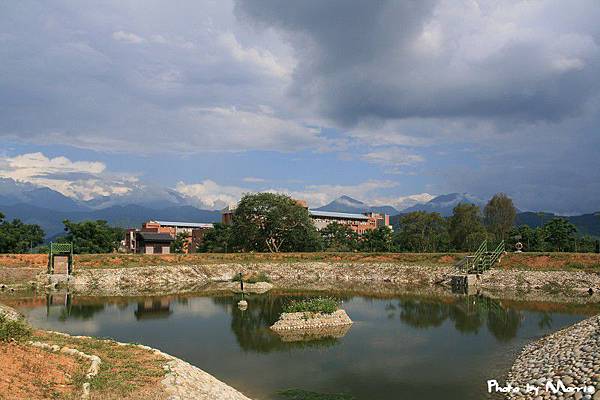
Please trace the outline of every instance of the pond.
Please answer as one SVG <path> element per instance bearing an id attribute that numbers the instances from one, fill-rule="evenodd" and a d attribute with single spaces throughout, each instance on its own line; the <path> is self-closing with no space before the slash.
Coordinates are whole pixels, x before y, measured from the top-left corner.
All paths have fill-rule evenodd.
<path id="1" fill-rule="evenodd" d="M 301 399 L 292 392 L 285 396 L 280 392 L 289 389 L 340 395 L 312 399 L 417 399 L 478 400 L 486 398 L 486 379 L 501 380 L 522 346 L 528 342 L 585 318 L 584 311 L 563 306 L 502 301 L 479 296 L 425 297 L 406 295 L 383 299 L 336 293 L 354 323 L 343 337 L 304 342 L 284 342 L 267 328 L 277 319 L 285 302 L 316 294 L 306 293 L 275 293 L 247 297 L 249 304 L 247 311 L 241 311 L 235 306 L 239 298 L 229 295 L 189 295 L 141 298 L 97 298 L 59 295 L 24 299 L 16 305 L 36 327 L 78 334 L 113 338 L 120 341 L 142 343 L 159 349 L 190 362 L 236 388 L 253 399 Z"/>

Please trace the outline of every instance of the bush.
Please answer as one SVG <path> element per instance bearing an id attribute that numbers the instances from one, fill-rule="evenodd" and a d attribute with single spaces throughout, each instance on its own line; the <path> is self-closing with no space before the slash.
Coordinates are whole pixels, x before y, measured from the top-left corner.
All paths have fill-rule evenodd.
<path id="1" fill-rule="evenodd" d="M 13 340 L 20 341 L 28 338 L 31 334 L 31 329 L 24 320 L 13 320 L 8 318 L 4 315 L 0 314 L 0 341 L 6 341 Z"/>
<path id="2" fill-rule="evenodd" d="M 309 312 L 330 314 L 334 312 L 338 309 L 338 300 L 330 297 L 319 297 L 300 301 L 292 301 L 284 307 L 284 312 L 288 313 L 301 312 Z"/>

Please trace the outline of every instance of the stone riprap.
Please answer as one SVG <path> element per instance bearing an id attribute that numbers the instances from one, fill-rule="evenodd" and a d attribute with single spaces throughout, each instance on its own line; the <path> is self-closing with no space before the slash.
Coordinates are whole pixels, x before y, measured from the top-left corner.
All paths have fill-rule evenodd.
<path id="1" fill-rule="evenodd" d="M 245 281 L 243 293 L 252 294 L 262 294 L 267 292 L 273 288 L 273 284 L 266 282 L 246 283 Z M 217 282 L 210 286 L 210 290 L 219 291 L 226 291 L 234 293 L 242 293 L 240 282 Z"/>
<path id="2" fill-rule="evenodd" d="M 506 381 L 514 387 L 521 387 L 521 393 L 511 393 L 506 396 L 510 399 L 533 399 L 537 400 L 548 399 L 600 400 L 600 315 L 588 319 L 529 344 L 525 346 L 508 374 Z M 522 393 L 528 384 L 540 388 L 539 392 Z M 566 388 L 580 388 L 579 392 L 566 390 L 559 386 L 559 379 Z M 561 389 L 558 393 L 554 393 L 553 389 Z M 548 382 L 552 383 L 551 387 L 546 387 Z"/>
<path id="3" fill-rule="evenodd" d="M 0 315 L 4 316 L 7 320 L 18 320 L 23 318 L 23 316 L 13 308 L 0 303 Z"/>
<path id="4" fill-rule="evenodd" d="M 325 328 L 329 328 L 350 326 L 353 322 L 352 321 L 344 310 L 339 309 L 332 313 L 299 312 L 289 313 L 282 313 L 278 321 L 269 328 L 275 332 L 282 331 L 304 331 L 319 330 Z"/>
<path id="5" fill-rule="evenodd" d="M 306 342 L 329 338 L 334 339 L 338 339 L 345 336 L 351 328 L 352 324 L 336 326 L 329 326 L 307 329 L 279 330 L 275 331 L 275 332 L 283 342 Z"/>
<path id="6" fill-rule="evenodd" d="M 224 263 L 220 264 L 165 266 L 155 266 L 131 268 L 97 269 L 76 270 L 69 283 L 70 290 L 89 295 L 138 295 L 194 292 L 219 289 L 220 285 L 229 290 L 232 279 L 241 272 L 248 276 L 263 274 L 268 277 L 275 289 L 326 290 L 348 290 L 372 292 L 392 293 L 420 287 L 438 287 L 449 291 L 451 278 L 457 271 L 451 266 L 422 266 L 387 263 L 361 263 L 291 262 L 251 264 Z M 546 294 L 551 294 L 551 299 L 557 301 L 600 302 L 600 274 L 582 272 L 550 271 L 529 271 L 493 269 L 484 273 L 478 281 L 478 288 L 484 292 L 497 293 L 520 299 L 535 299 Z M 593 296 L 586 294 L 589 288 L 593 289 Z"/>

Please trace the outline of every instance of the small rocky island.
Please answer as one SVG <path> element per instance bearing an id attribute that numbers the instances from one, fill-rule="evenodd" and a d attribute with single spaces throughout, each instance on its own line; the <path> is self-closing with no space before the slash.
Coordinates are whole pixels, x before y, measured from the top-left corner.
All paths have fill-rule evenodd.
<path id="1" fill-rule="evenodd" d="M 281 337 L 283 341 L 301 341 L 314 340 L 328 337 L 339 338 L 344 336 L 348 331 L 353 323 L 345 311 L 338 308 L 338 303 L 335 299 L 327 298 L 315 298 L 312 299 L 294 302 L 288 304 L 278 321 L 269 328 Z"/>

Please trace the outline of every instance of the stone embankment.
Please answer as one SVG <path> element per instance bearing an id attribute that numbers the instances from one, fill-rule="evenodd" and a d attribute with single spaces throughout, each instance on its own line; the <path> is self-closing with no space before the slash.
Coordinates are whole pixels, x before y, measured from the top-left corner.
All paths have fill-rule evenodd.
<path id="1" fill-rule="evenodd" d="M 385 291 L 389 293 L 410 287 L 438 287 L 449 288 L 451 276 L 456 272 L 452 266 L 429 266 L 388 263 L 345 263 L 307 262 L 303 263 L 271 263 L 239 264 L 233 263 L 198 265 L 158 266 L 127 268 L 77 270 L 68 284 L 72 291 L 93 295 L 135 295 L 233 289 L 237 285 L 229 283 L 237 274 L 252 275 L 265 274 L 277 289 Z M 560 301 L 579 296 L 581 301 L 600 302 L 600 274 L 577 271 L 533 271 L 495 268 L 481 275 L 477 285 L 482 291 L 512 293 L 519 298 L 536 297 L 534 293 L 550 293 L 553 299 Z M 591 288 L 594 294 L 590 297 L 586 292 Z"/>
<path id="2" fill-rule="evenodd" d="M 283 313 L 277 322 L 270 327 L 280 337 L 282 341 L 288 342 L 305 341 L 315 340 L 325 338 L 340 338 L 346 335 L 353 323 L 352 321 L 344 310 L 338 310 L 330 314 L 307 312 Z"/>
<path id="3" fill-rule="evenodd" d="M 269 328 L 274 331 L 291 330 L 303 330 L 325 328 L 352 325 L 352 321 L 344 310 L 337 310 L 331 314 L 324 313 L 304 312 L 282 313 L 278 321 Z"/>
<path id="4" fill-rule="evenodd" d="M 508 399 L 533 399 L 537 400 L 550 399 L 600 400 L 600 314 L 525 346 L 508 374 L 507 380 L 512 386 L 521 388 L 521 392 L 507 395 Z M 539 387 L 539 392 L 533 390 L 529 393 L 524 393 L 528 383 L 532 387 Z M 564 387 L 559 386 L 559 379 Z M 549 381 L 553 385 L 547 387 Z M 560 389 L 556 393 L 553 389 Z"/>

